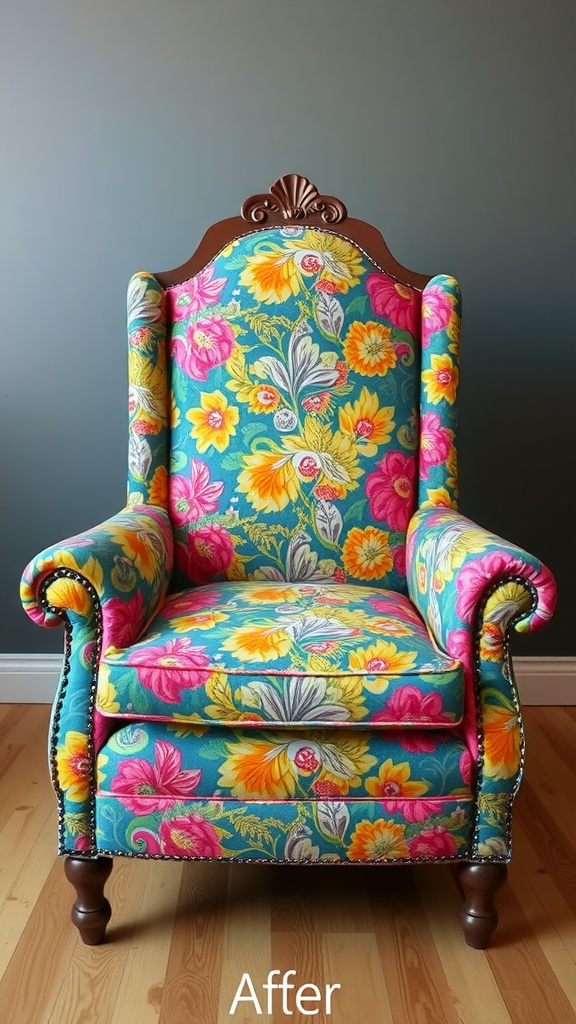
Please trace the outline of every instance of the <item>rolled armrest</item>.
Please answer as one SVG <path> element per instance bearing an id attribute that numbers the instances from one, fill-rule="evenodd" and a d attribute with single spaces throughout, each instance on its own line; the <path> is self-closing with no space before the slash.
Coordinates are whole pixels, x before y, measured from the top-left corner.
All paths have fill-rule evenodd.
<path id="1" fill-rule="evenodd" d="M 68 539 L 41 552 L 25 569 L 21 584 L 21 598 L 25 611 L 38 624 L 51 627 L 59 624 L 63 617 L 72 614 L 87 618 L 98 602 L 102 611 L 103 644 L 104 650 L 109 646 L 123 647 L 133 643 L 147 622 L 161 606 L 166 593 L 173 563 L 173 540 L 170 522 L 165 510 L 149 505 L 136 505 L 125 509 L 107 521 L 83 533 Z"/>
<path id="2" fill-rule="evenodd" d="M 480 527 L 456 511 L 446 508 L 419 509 L 409 523 L 407 547 L 407 573 L 410 598 L 419 610 L 442 648 L 450 653 L 454 652 L 453 636 L 473 631 L 478 614 L 490 600 L 496 606 L 490 609 L 490 617 L 506 628 L 511 624 L 519 633 L 535 629 L 551 618 L 556 602 L 556 587 L 551 571 L 536 558 L 517 546 Z"/>

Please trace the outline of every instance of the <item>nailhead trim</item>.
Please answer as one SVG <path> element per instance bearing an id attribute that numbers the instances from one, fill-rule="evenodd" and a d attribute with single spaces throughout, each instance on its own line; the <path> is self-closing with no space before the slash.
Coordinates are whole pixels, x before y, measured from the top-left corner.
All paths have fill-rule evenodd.
<path id="1" fill-rule="evenodd" d="M 472 845 L 473 863 L 509 863 L 511 855 L 512 807 L 521 782 L 525 761 L 525 737 L 520 704 L 510 658 L 510 633 L 516 623 L 529 616 L 536 610 L 538 602 L 538 594 L 531 582 L 524 576 L 510 575 L 501 578 L 491 584 L 484 593 L 475 621 L 474 634 L 474 682 L 476 706 L 476 716 L 478 724 L 477 740 L 478 744 L 476 787 L 476 809 Z M 484 737 L 481 694 L 482 689 L 480 643 L 486 605 L 491 596 L 507 583 L 518 583 L 532 596 L 532 605 L 529 610 L 520 612 L 507 623 L 503 641 L 504 653 L 503 663 L 508 668 L 511 696 L 519 720 L 520 734 L 520 761 L 517 777 L 508 799 L 505 822 L 505 834 L 508 850 L 506 858 L 495 856 L 479 856 L 478 851 L 480 823 L 479 795 L 484 778 Z"/>
<path id="2" fill-rule="evenodd" d="M 488 858 L 477 859 L 472 856 L 469 851 L 465 851 L 458 857 L 444 856 L 440 857 L 398 858 L 391 859 L 352 861 L 345 860 L 335 861 L 301 861 L 278 858 L 256 858 L 212 857 L 208 858 L 200 857 L 178 857 L 170 855 L 129 852 L 124 850 L 112 850 L 96 848 L 92 853 L 88 854 L 70 849 L 63 849 L 59 851 L 59 855 L 69 855 L 88 860 L 93 860 L 100 856 L 107 857 L 124 857 L 134 859 L 143 859 L 161 861 L 225 863 L 230 864 L 277 864 L 321 866 L 329 865 L 352 867 L 360 865 L 380 866 L 384 864 L 389 865 L 409 865 L 421 863 L 457 863 L 464 862 L 473 863 L 486 862 Z M 508 864 L 510 858 L 495 858 L 489 860 Z"/>
<path id="3" fill-rule="evenodd" d="M 60 686 L 52 717 L 49 755 L 52 784 L 57 796 L 58 808 L 58 846 L 60 855 L 71 852 L 77 855 L 79 851 L 70 851 L 66 846 L 67 831 L 65 823 L 64 794 L 58 784 L 57 754 L 60 719 L 69 680 L 70 662 L 73 638 L 73 627 L 66 611 L 49 603 L 47 596 L 47 589 L 55 579 L 64 578 L 71 579 L 83 585 L 92 600 L 95 620 L 94 636 L 95 642 L 93 657 L 92 678 L 89 695 L 86 724 L 87 744 L 87 754 L 92 770 L 89 780 L 88 811 L 91 850 L 96 847 L 95 797 L 97 785 L 96 761 L 93 740 L 93 722 L 97 685 L 98 668 L 101 654 L 103 629 L 101 604 L 98 593 L 93 585 L 87 578 L 77 571 L 62 567 L 55 570 L 42 582 L 39 594 L 40 603 L 49 612 L 61 618 L 64 624 L 65 634 L 65 652 Z"/>

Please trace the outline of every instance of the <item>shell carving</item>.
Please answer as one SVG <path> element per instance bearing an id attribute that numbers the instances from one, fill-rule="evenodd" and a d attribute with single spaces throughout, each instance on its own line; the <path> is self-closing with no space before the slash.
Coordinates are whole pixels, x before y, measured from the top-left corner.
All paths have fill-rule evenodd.
<path id="1" fill-rule="evenodd" d="M 242 216 L 245 220 L 258 223 L 294 220 L 300 221 L 319 217 L 327 224 L 337 224 L 347 217 L 346 206 L 334 197 L 319 194 L 317 188 L 306 177 L 296 174 L 288 174 L 276 180 L 270 188 L 269 194 L 261 194 L 253 196 L 246 200 L 242 207 Z"/>

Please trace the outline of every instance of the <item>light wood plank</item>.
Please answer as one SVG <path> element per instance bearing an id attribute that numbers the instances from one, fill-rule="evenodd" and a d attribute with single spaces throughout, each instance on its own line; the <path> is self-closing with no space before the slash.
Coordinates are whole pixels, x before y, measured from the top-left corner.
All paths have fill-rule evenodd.
<path id="1" fill-rule="evenodd" d="M 17 867 L 15 877 L 0 910 L 0 977 L 2 976 L 17 946 L 56 859 L 56 848 L 55 839 L 57 828 L 57 813 L 54 805 L 47 815 L 46 820 L 33 845 L 24 858 L 19 848 L 17 857 L 12 849 L 9 854 L 7 868 Z"/>
<path id="2" fill-rule="evenodd" d="M 176 918 L 162 1001 L 159 1024 L 173 1024 L 180 1021 L 193 1021 L 197 1024 L 213 1024 L 217 1018 L 222 960 L 222 939 L 225 910 L 225 899 L 229 867 L 224 864 L 199 862 L 184 864 Z"/>
<path id="3" fill-rule="evenodd" d="M 42 830 L 47 818 L 53 814 L 53 803 L 46 786 L 46 798 L 40 800 L 35 806 L 25 804 L 16 808 L 0 833 L 0 910 L 20 870 L 23 859 L 25 861 L 38 839 L 38 835 Z M 18 850 L 18 857 L 14 856 L 14 850 Z"/>
<path id="4" fill-rule="evenodd" d="M 167 861 L 148 862 L 149 868 L 141 892 L 141 901 L 136 917 L 124 970 L 109 1024 L 157 1024 L 162 1002 L 163 988 L 171 946 L 173 928 L 184 865 Z"/>
<path id="5" fill-rule="evenodd" d="M 499 893 L 499 907 L 502 917 L 506 922 L 506 932 L 502 928 L 491 947 L 486 953 L 513 1024 L 543 1024 L 544 1020 L 556 1024 L 575 1024 L 576 1017 L 568 999 L 547 961 L 518 900 L 510 886 L 506 884 Z"/>
<path id="6" fill-rule="evenodd" d="M 339 984 L 340 988 L 332 993 L 331 1018 L 325 1017 L 335 1024 L 348 1024 L 353 1021 L 362 1022 L 377 1022 L 381 1024 L 400 1024 L 394 1019 L 384 976 L 376 936 L 372 934 L 330 932 L 323 936 L 323 957 L 326 965 L 325 974 L 329 985 Z M 324 1002 L 319 1005 L 325 1006 L 325 987 L 322 991 Z"/>
<path id="7" fill-rule="evenodd" d="M 576 848 L 572 845 L 562 829 L 562 822 L 557 822 L 534 790 L 527 778 L 523 784 L 515 806 L 515 819 L 521 821 L 530 838 L 531 843 L 552 876 L 556 887 L 576 915 L 576 873 L 574 869 L 574 852 Z"/>
<path id="8" fill-rule="evenodd" d="M 271 870 L 269 865 L 231 865 L 229 875 L 222 949 L 222 969 L 217 1024 L 230 1024 L 229 1011 L 244 974 L 248 972 L 255 989 L 262 994 L 262 987 L 272 967 L 271 956 L 271 913 L 270 908 Z M 234 1014 L 234 1024 L 254 1024 L 254 1004 L 241 1002 Z"/>
<path id="9" fill-rule="evenodd" d="M 542 920 L 541 927 L 546 928 L 548 923 L 552 924 L 576 964 L 576 909 L 567 902 L 558 885 L 558 881 L 550 870 L 549 862 L 543 859 L 541 852 L 532 844 L 531 837 L 522 818 L 517 813 L 513 830 L 513 858 L 509 872 L 513 883 L 515 870 L 519 867 L 523 870 L 533 889 L 545 910 L 545 916 Z"/>
<path id="10" fill-rule="evenodd" d="M 0 1006 L 2 1010 L 2 1024 L 47 1024 L 59 992 L 63 984 L 77 940 L 76 930 L 70 926 L 68 916 L 73 894 L 64 876 L 62 863 L 58 858 L 53 866 L 16 949 L 0 982 Z"/>
<path id="11" fill-rule="evenodd" d="M 297 932 L 282 931 L 272 934 L 272 965 L 283 977 L 287 971 L 296 971 L 291 980 L 296 982 L 298 987 L 309 982 L 315 984 L 323 991 L 326 984 L 338 980 L 330 978 L 323 946 L 323 938 L 320 934 L 310 931 L 301 933 Z M 274 1022 L 287 1020 L 286 1016 L 277 1012 L 274 1017 Z M 312 1017 L 304 1018 L 296 1016 L 296 1020 L 317 1019 Z M 275 1008 L 281 1007 L 276 994 Z M 253 1024 L 253 1017 L 249 1024 Z M 291 1009 L 295 1008 L 292 1002 Z"/>
<path id="12" fill-rule="evenodd" d="M 22 721 L 22 732 L 19 738 L 19 751 L 14 756 L 0 781 L 0 833 L 4 828 L 6 823 L 17 807 L 27 806 L 34 808 L 45 799 L 48 771 L 46 747 L 47 730 L 44 715 L 33 715 L 33 705 L 29 715 Z"/>
<path id="13" fill-rule="evenodd" d="M 529 740 L 533 731 L 539 731 L 545 736 L 549 744 L 554 750 L 556 755 L 561 758 L 566 768 L 576 780 L 576 748 L 573 742 L 574 725 L 573 720 L 567 713 L 565 708 L 551 706 L 547 708 L 545 715 L 535 715 L 532 708 L 527 709 L 529 713 L 525 718 L 527 727 L 530 731 Z"/>
<path id="14" fill-rule="evenodd" d="M 462 900 L 455 878 L 449 868 L 440 871 L 437 866 L 422 866 L 414 869 L 414 877 L 444 974 L 452 996 L 458 1021 L 462 1024 L 477 1024 L 481 1021 L 497 1021 L 501 1024 L 511 1024 L 511 1020 L 484 952 L 470 948 L 462 939 L 462 935 L 454 928 Z"/>
<path id="15" fill-rule="evenodd" d="M 391 867 L 382 869 L 381 888 L 378 899 L 373 906 L 374 927 L 393 1016 L 394 1024 L 409 1021 L 413 1024 L 457 1024 L 457 1017 L 452 998 L 411 873 L 415 868 Z"/>
<path id="16" fill-rule="evenodd" d="M 572 847 L 576 847 L 576 777 L 566 766 L 565 760 L 559 756 L 553 744 L 543 729 L 530 727 L 527 731 L 527 753 L 526 780 L 530 785 Z"/>
<path id="17" fill-rule="evenodd" d="M 546 959 L 551 970 L 572 1007 L 576 1007 L 576 966 L 573 956 L 564 943 L 556 928 L 542 926 L 548 916 L 546 907 L 535 890 L 527 874 L 520 863 L 514 863 L 509 873 L 509 884 L 524 915 L 529 924 L 541 950 Z M 571 942 L 572 951 L 575 945 Z"/>

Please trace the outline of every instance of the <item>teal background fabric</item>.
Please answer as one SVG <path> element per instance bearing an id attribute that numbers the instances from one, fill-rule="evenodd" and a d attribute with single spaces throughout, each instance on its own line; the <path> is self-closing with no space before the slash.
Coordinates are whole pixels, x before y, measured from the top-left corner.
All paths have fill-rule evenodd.
<path id="1" fill-rule="evenodd" d="M 2 155 L 4 205 L 1 273 L 6 296 L 0 349 L 3 522 L 0 648 L 12 652 L 62 652 L 62 632 L 36 630 L 19 607 L 17 587 L 23 564 L 57 537 L 72 535 L 112 515 L 124 503 L 126 466 L 126 355 L 124 323 L 126 283 L 137 267 L 162 270 L 187 259 L 210 222 L 236 213 L 243 199 L 288 171 L 299 171 L 346 202 L 351 214 L 378 224 L 397 259 L 427 273 L 449 269 L 460 281 L 464 296 L 461 403 L 459 435 L 461 506 L 466 515 L 540 555 L 558 576 L 559 608 L 549 628 L 518 641 L 518 654 L 574 655 L 574 554 L 565 541 L 573 526 L 572 482 L 574 345 L 574 141 L 564 128 L 572 120 L 574 5 L 566 0 L 494 0 L 464 5 L 458 0 L 414 0 L 409 4 L 365 0 L 359 12 L 346 0 L 294 0 L 289 9 L 275 0 L 191 2 L 132 0 L 79 4 L 71 0 L 6 4 L 1 35 L 2 138 L 13 140 Z"/>

